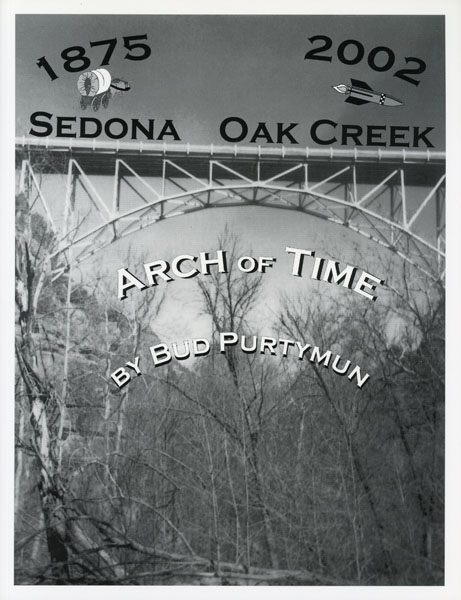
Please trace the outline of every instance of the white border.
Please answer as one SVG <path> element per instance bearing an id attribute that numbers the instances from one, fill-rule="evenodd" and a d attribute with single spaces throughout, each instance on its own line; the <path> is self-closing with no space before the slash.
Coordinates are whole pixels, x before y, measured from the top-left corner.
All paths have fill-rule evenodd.
<path id="1" fill-rule="evenodd" d="M 86 597 L 119 599 L 135 593 L 136 598 L 167 597 L 195 597 L 228 596 L 275 597 L 283 593 L 293 597 L 357 599 L 401 598 L 423 600 L 461 600 L 461 479 L 459 427 L 461 423 L 460 396 L 458 386 L 460 322 L 460 300 L 459 265 L 461 261 L 461 236 L 457 228 L 461 220 L 459 191 L 461 187 L 459 149 L 461 138 L 460 113 L 461 43 L 461 2 L 457 0 L 390 0 L 373 4 L 368 0 L 335 1 L 331 0 L 286 0 L 282 4 L 273 0 L 237 0 L 217 4 L 202 0 L 172 0 L 154 5 L 146 0 L 133 0 L 122 4 L 121 0 L 67 0 L 64 10 L 62 0 L 42 0 L 39 4 L 29 0 L 3 0 L 0 4 L 2 94 L 0 94 L 2 194 L 0 206 L 0 245 L 4 291 L 2 298 L 2 335 L 0 347 L 3 384 L 0 447 L 1 493 L 0 600 L 45 599 Z M 14 42 L 15 14 L 27 13 L 94 14 L 134 14 L 280 14 L 446 14 L 447 100 L 447 282 L 447 375 L 446 530 L 446 582 L 444 587 L 292 587 L 198 588 L 186 586 L 182 587 L 110 587 L 77 586 L 67 588 L 47 586 L 13 586 L 14 401 L 13 345 L 14 279 L 14 85 Z"/>

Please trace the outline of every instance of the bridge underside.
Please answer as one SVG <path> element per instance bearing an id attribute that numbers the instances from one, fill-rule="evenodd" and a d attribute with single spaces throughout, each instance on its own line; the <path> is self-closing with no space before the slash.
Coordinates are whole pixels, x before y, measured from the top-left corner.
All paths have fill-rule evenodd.
<path id="1" fill-rule="evenodd" d="M 209 208 L 250 205 L 290 210 L 346 227 L 388 249 L 434 278 L 443 279 L 445 251 L 445 158 L 443 153 L 396 151 L 277 148 L 271 149 L 232 147 L 199 147 L 151 144 L 118 144 L 110 142 L 77 143 L 17 141 L 17 165 L 20 172 L 19 191 L 47 218 L 59 241 L 55 255 L 55 276 L 59 275 L 71 265 L 77 265 L 108 245 L 162 220 Z"/>

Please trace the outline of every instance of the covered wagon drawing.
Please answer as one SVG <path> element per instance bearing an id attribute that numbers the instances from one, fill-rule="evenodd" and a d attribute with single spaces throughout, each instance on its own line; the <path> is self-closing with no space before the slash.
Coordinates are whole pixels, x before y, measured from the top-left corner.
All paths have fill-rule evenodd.
<path id="1" fill-rule="evenodd" d="M 80 108 L 85 111 L 87 107 L 91 105 L 94 111 L 97 111 L 101 105 L 106 109 L 113 95 L 125 92 L 129 90 L 130 86 L 128 82 L 118 78 L 112 78 L 108 70 L 100 68 L 94 70 L 82 73 L 79 77 L 77 83 L 77 87 L 81 95 L 80 102 Z"/>

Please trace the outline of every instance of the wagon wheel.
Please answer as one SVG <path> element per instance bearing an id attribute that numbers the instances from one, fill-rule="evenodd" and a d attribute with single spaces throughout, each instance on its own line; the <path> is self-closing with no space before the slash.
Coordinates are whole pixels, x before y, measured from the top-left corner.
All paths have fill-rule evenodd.
<path id="1" fill-rule="evenodd" d="M 87 102 L 86 104 L 85 99 L 83 96 L 80 99 L 80 107 L 82 110 L 86 110 L 87 106 Z"/>
<path id="2" fill-rule="evenodd" d="M 102 106 L 106 109 L 108 108 L 109 102 L 112 95 L 110 91 L 109 91 L 105 93 L 102 98 Z"/>
<path id="3" fill-rule="evenodd" d="M 95 96 L 93 101 L 92 102 L 92 107 L 94 111 L 97 111 L 99 108 L 101 104 L 101 97 L 102 96 L 98 95 L 96 96 Z"/>

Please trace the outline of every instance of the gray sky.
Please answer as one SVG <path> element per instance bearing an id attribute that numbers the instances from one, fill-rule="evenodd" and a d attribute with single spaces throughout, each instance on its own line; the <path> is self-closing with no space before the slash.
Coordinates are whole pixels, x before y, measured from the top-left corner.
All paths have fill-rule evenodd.
<path id="1" fill-rule="evenodd" d="M 366 125 L 386 125 L 435 127 L 430 137 L 436 149 L 444 150 L 444 64 L 443 17 L 407 16 L 244 16 L 18 15 L 17 20 L 17 135 L 25 135 L 30 128 L 30 114 L 41 109 L 59 116 L 96 116 L 103 120 L 115 117 L 129 118 L 155 118 L 160 125 L 166 119 L 173 119 L 183 141 L 195 144 L 224 143 L 219 134 L 219 125 L 225 117 L 238 116 L 246 120 L 253 131 L 260 120 L 268 124 L 298 122 L 296 139 L 302 145 L 316 146 L 309 136 L 310 125 L 318 119 L 331 119 L 339 123 Z M 115 97 L 107 110 L 102 109 L 96 114 L 81 111 L 76 83 L 81 72 L 70 73 L 63 70 L 61 53 L 64 48 L 77 45 L 85 47 L 93 69 L 99 67 L 105 48 L 90 48 L 89 42 L 116 37 L 118 42 L 108 69 L 114 77 L 122 77 L 130 81 L 132 88 L 124 97 Z M 405 102 L 404 106 L 391 108 L 370 104 L 358 106 L 343 103 L 345 98 L 330 87 L 342 83 L 348 84 L 351 77 L 365 81 L 374 89 L 395 96 Z M 125 60 L 122 37 L 146 33 L 153 53 L 146 61 Z M 368 52 L 379 46 L 389 47 L 395 54 L 395 65 L 384 73 L 373 70 L 367 63 Z M 395 71 L 415 64 L 406 65 L 404 57 L 415 57 L 425 61 L 427 67 L 417 87 L 394 76 Z M 356 65 L 344 65 L 337 57 L 338 46 L 345 40 L 356 40 L 364 46 L 364 58 Z M 332 38 L 332 48 L 323 55 L 332 55 L 332 61 L 304 60 L 304 54 L 321 43 L 310 44 L 308 37 L 323 35 Z M 35 63 L 44 55 L 59 76 L 54 82 Z M 353 58 L 354 45 L 346 49 L 346 58 Z M 385 55 L 377 54 L 377 64 L 383 64 Z"/>
<path id="2" fill-rule="evenodd" d="M 301 145 L 315 145 L 308 134 L 310 125 L 320 118 L 347 124 L 435 127 L 430 137 L 437 150 L 444 150 L 445 139 L 443 18 L 414 16 L 241 16 L 21 15 L 17 17 L 16 116 L 17 135 L 28 135 L 30 113 L 45 111 L 61 116 L 96 117 L 104 121 L 111 118 L 154 118 L 161 125 L 165 119 L 173 119 L 183 142 L 194 144 L 222 144 L 218 126 L 225 117 L 240 116 L 254 129 L 259 121 L 299 123 L 296 136 Z M 170 259 L 177 254 L 216 250 L 217 237 L 227 224 L 245 240 L 245 253 L 252 247 L 253 255 L 277 256 L 277 265 L 266 277 L 266 292 L 260 306 L 261 319 L 275 310 L 277 294 L 290 288 L 294 292 L 309 294 L 312 286 L 308 278 L 298 279 L 289 275 L 290 260 L 285 251 L 286 246 L 315 249 L 318 256 L 334 257 L 344 263 L 359 264 L 363 256 L 376 265 L 383 251 L 344 228 L 292 213 L 259 208 L 206 211 L 160 223 L 109 248 L 89 269 L 104 264 L 112 275 L 114 299 L 116 295 L 116 270 L 122 266 L 133 268 L 140 275 L 142 267 L 126 263 L 128 248 L 145 260 Z M 108 109 L 82 111 L 79 106 L 80 97 L 76 84 L 81 71 L 70 73 L 63 70 L 62 50 L 70 46 L 83 46 L 92 61 L 88 70 L 99 67 L 105 48 L 90 48 L 90 42 L 117 37 L 118 42 L 108 67 L 112 76 L 128 79 L 133 87 L 126 95 L 113 98 Z M 161 327 L 166 336 L 173 339 L 204 335 L 203 323 L 196 320 L 197 305 L 193 299 L 194 281 L 170 283 L 172 322 L 167 314 Z M 396 96 L 406 102 L 403 107 L 389 108 L 372 104 L 357 106 L 344 103 L 344 97 L 334 91 L 331 86 L 349 82 L 351 77 L 365 81 L 376 90 Z M 123 37 L 146 34 L 153 53 L 146 61 L 124 60 Z M 421 81 L 418 87 L 393 76 L 396 70 L 406 67 L 404 57 L 416 57 L 426 62 L 427 70 L 419 76 Z M 379 46 L 389 47 L 396 55 L 393 68 L 385 72 L 374 71 L 367 64 L 367 53 Z M 365 55 L 358 65 L 344 65 L 335 55 L 339 45 L 346 40 L 356 40 L 363 44 Z M 307 40 L 316 34 L 332 38 L 331 61 L 304 60 L 304 55 L 315 46 Z M 54 81 L 35 62 L 44 56 L 60 77 Z M 320 294 L 327 291 L 317 284 Z M 337 294 L 349 293 L 342 288 Z"/>

